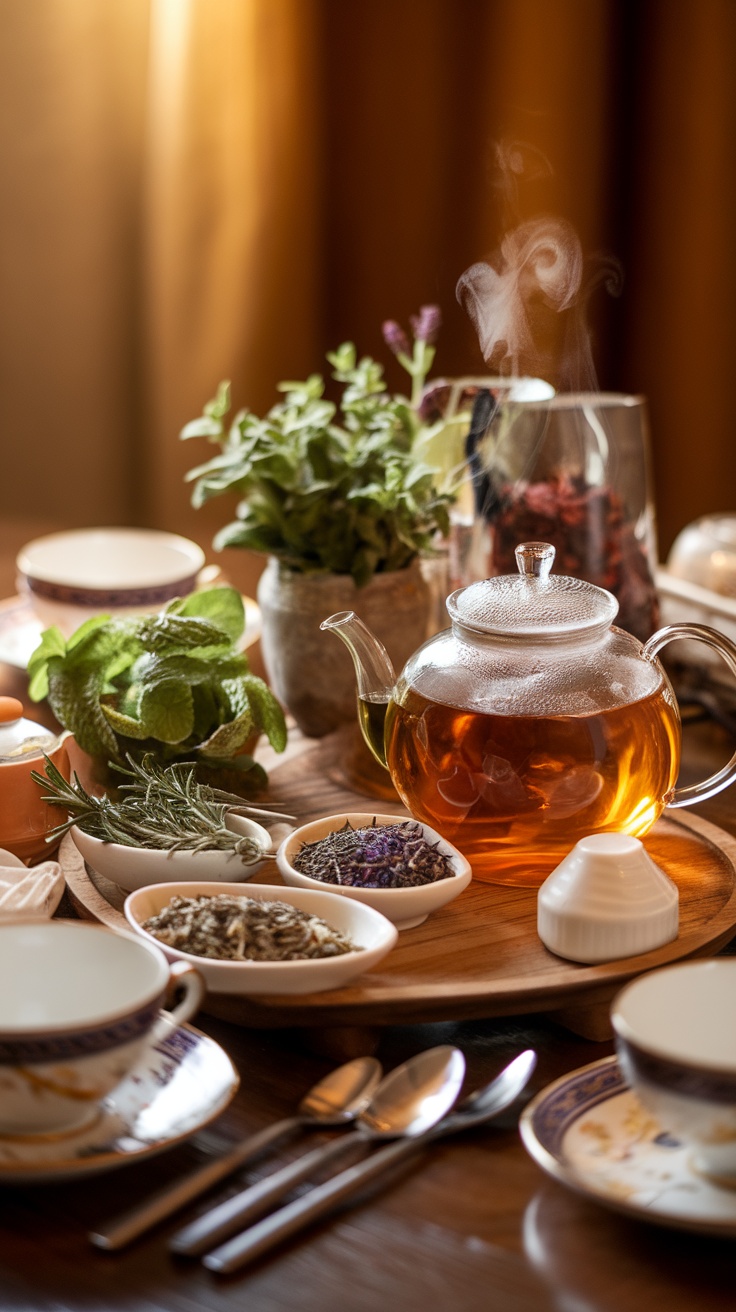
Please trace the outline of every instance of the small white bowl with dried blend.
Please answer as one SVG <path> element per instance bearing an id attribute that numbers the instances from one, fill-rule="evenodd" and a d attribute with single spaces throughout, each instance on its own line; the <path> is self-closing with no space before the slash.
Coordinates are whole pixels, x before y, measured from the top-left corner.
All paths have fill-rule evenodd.
<path id="1" fill-rule="evenodd" d="M 402 930 L 420 925 L 428 915 L 457 897 L 472 880 L 472 866 L 458 850 L 427 825 L 413 819 L 395 815 L 364 813 L 344 813 L 326 817 L 295 829 L 281 843 L 275 856 L 279 870 L 287 885 L 311 890 L 326 889 L 379 911 Z"/>
<path id="2" fill-rule="evenodd" d="M 161 947 L 168 959 L 196 963 L 211 993 L 244 995 L 309 993 L 342 987 L 377 964 L 393 948 L 398 936 L 396 928 L 383 915 L 359 903 L 350 902 L 325 891 L 316 892 L 271 885 L 189 882 L 146 886 L 130 894 L 123 905 L 127 920 L 137 933 Z"/>

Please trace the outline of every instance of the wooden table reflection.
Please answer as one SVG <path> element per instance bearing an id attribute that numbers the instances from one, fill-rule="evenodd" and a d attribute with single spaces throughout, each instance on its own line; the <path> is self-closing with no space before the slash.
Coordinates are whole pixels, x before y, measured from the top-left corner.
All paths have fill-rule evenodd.
<path id="1" fill-rule="evenodd" d="M 238 1308 L 319 1312 L 335 1307 L 353 1310 L 433 1308 L 436 1312 L 493 1308 L 503 1312 L 573 1308 L 580 1312 L 630 1312 L 664 1306 L 671 1311 L 722 1309 L 733 1297 L 733 1243 L 657 1228 L 615 1215 L 549 1181 L 521 1147 L 515 1118 L 508 1116 L 493 1127 L 439 1143 L 397 1177 L 247 1271 L 223 1281 L 195 1263 L 170 1257 L 164 1241 L 177 1225 L 172 1220 L 122 1253 L 107 1255 L 90 1247 L 86 1232 L 202 1158 L 197 1139 L 153 1160 L 80 1182 L 0 1188 L 0 1306 L 7 1312 L 79 1312 L 102 1308 L 133 1312 L 218 1312 Z M 531 1094 L 566 1072 L 611 1053 L 612 1045 L 578 1038 L 540 1015 L 510 1019 L 388 1027 L 381 1032 L 377 1054 L 387 1070 L 424 1047 L 452 1041 L 463 1049 L 468 1062 L 468 1088 L 484 1083 L 521 1048 L 533 1046 L 540 1055 Z M 196 1024 L 224 1046 L 240 1071 L 242 1088 L 215 1128 L 224 1140 L 246 1134 L 292 1111 L 305 1090 L 335 1063 L 299 1031 L 253 1031 L 201 1014 Z M 726 760 L 734 748 L 725 727 L 708 722 L 686 728 L 682 779 L 695 780 Z M 732 788 L 698 808 L 698 813 L 736 835 Z M 0 665 L 0 692 L 27 698 L 23 673 Z M 33 718 L 50 722 L 47 708 L 28 707 Z M 247 1173 L 249 1180 L 267 1172 L 268 1160 Z"/>

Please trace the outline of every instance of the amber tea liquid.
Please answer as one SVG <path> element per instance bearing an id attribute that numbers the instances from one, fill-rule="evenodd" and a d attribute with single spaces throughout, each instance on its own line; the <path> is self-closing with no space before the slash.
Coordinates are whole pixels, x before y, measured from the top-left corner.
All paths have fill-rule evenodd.
<path id="1" fill-rule="evenodd" d="M 470 712 L 429 700 L 411 688 L 404 693 L 402 706 L 390 702 L 385 729 L 387 760 L 397 791 L 413 815 L 439 831 L 469 858 L 476 878 L 510 884 L 539 884 L 579 839 L 595 832 L 621 830 L 635 837 L 646 833 L 664 808 L 664 796 L 675 783 L 679 759 L 680 721 L 667 686 L 638 701 L 591 715 L 507 716 Z"/>

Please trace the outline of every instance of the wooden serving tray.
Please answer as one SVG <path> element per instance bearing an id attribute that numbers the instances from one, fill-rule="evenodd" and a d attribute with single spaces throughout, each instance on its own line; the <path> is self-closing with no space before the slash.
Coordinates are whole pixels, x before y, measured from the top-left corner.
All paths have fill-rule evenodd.
<path id="1" fill-rule="evenodd" d="M 681 811 L 662 817 L 645 841 L 653 860 L 676 882 L 680 895 L 680 931 L 676 941 L 643 955 L 592 966 L 570 963 L 547 951 L 536 933 L 536 888 L 516 888 L 473 881 L 457 900 L 430 916 L 421 926 L 401 932 L 399 942 L 385 960 L 349 988 L 297 997 L 238 998 L 210 994 L 205 1005 L 206 1012 L 248 1027 L 367 1027 L 548 1012 L 569 1028 L 591 1039 L 610 1039 L 608 1012 L 612 997 L 626 980 L 642 972 L 683 958 L 713 955 L 736 934 L 736 838 L 710 823 Z M 263 761 L 269 771 L 269 802 L 297 816 L 300 822 L 349 809 L 406 814 L 399 800 L 369 798 L 345 780 L 346 763 L 352 763 L 353 776 L 364 770 L 370 788 L 370 767 L 365 765 L 350 734 L 340 732 L 320 741 L 294 739 L 285 758 L 270 757 Z M 59 852 L 70 895 L 80 915 L 120 928 L 127 925 L 122 912 L 125 893 L 85 865 L 68 835 Z M 259 871 L 258 882 L 281 883 L 276 868 L 268 876 Z"/>

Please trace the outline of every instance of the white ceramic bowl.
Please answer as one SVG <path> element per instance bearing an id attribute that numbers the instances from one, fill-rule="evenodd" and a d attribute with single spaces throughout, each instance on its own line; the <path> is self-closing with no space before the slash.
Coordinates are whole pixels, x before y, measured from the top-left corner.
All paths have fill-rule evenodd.
<path id="1" fill-rule="evenodd" d="M 181 536 L 157 530 L 110 527 L 99 527 L 56 533 L 28 542 L 16 558 L 18 589 L 28 596 L 43 626 L 57 624 L 67 636 L 89 617 L 104 612 L 123 614 L 157 610 L 174 598 L 192 593 L 205 562 L 204 553 L 197 544 Z"/>
<path id="2" fill-rule="evenodd" d="M 75 826 L 70 831 L 75 845 L 85 860 L 94 870 L 126 891 L 132 891 L 151 884 L 178 883 L 191 880 L 201 883 L 214 880 L 235 882 L 248 880 L 262 868 L 264 861 L 246 864 L 233 852 L 215 850 L 199 852 L 188 850 L 170 851 L 147 848 L 138 848 L 107 842 L 90 836 Z M 256 838 L 267 853 L 273 849 L 271 836 L 265 828 L 248 817 L 229 815 L 226 823 L 234 832 Z"/>
<path id="3" fill-rule="evenodd" d="M 428 915 L 457 897 L 472 880 L 471 865 L 459 851 L 428 826 L 419 822 L 426 839 L 449 857 L 455 873 L 451 877 L 417 887 L 396 889 L 362 888 L 329 884 L 302 874 L 291 863 L 304 843 L 312 843 L 341 828 L 348 822 L 355 828 L 368 827 L 375 821 L 377 825 L 398 824 L 411 817 L 392 815 L 378 815 L 374 813 L 343 813 L 319 819 L 296 829 L 281 842 L 276 855 L 277 865 L 287 885 L 306 889 L 326 891 L 364 904 L 383 914 L 401 930 L 414 927 L 422 923 Z"/>
<path id="4" fill-rule="evenodd" d="M 143 937 L 163 950 L 169 960 L 195 964 L 212 993 L 252 996 L 263 994 L 304 994 L 342 987 L 374 967 L 394 946 L 398 936 L 396 928 L 384 917 L 367 906 L 327 893 L 269 885 L 242 885 L 223 883 L 155 885 L 140 889 L 128 896 L 124 905 L 125 914 L 132 928 Z M 321 918 L 334 928 L 348 935 L 361 949 L 332 957 L 284 962 L 220 961 L 190 954 L 165 945 L 141 927 L 148 918 L 159 913 L 176 896 L 195 898 L 218 894 L 239 897 L 251 897 L 264 901 L 282 901 Z"/>
<path id="5" fill-rule="evenodd" d="M 613 1001 L 611 1015 L 619 1062 L 626 1078 L 646 1108 L 652 1112 L 663 1129 L 692 1147 L 696 1169 L 736 1185 L 736 959 L 727 957 L 707 960 L 690 960 L 652 971 L 627 984 Z"/>

